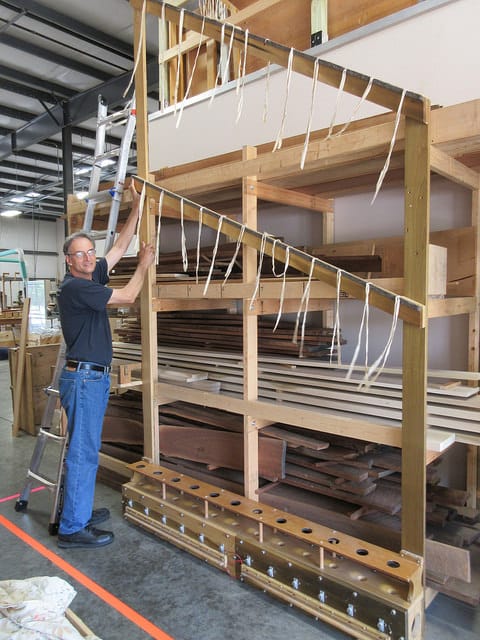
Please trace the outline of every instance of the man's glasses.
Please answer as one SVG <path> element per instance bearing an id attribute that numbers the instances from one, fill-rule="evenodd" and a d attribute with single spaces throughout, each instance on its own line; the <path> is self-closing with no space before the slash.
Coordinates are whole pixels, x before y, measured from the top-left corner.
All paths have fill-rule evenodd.
<path id="1" fill-rule="evenodd" d="M 86 256 L 91 257 L 95 256 L 96 252 L 96 248 L 92 248 L 86 251 L 78 251 L 71 253 L 68 254 L 68 256 L 73 257 L 75 257 L 79 259 L 84 259 Z"/>

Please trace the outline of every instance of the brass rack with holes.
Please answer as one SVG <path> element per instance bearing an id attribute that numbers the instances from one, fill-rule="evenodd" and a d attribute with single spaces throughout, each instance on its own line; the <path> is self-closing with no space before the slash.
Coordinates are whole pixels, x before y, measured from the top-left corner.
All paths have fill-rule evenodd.
<path id="1" fill-rule="evenodd" d="M 422 566 L 416 560 L 401 553 L 396 553 L 222 489 L 163 467 L 145 462 L 139 462 L 129 466 L 133 473 L 132 480 L 123 486 L 124 512 L 126 519 L 167 540 L 235 577 L 262 589 L 321 620 L 326 621 L 354 637 L 399 640 L 413 640 L 421 638 L 423 622 Z"/>

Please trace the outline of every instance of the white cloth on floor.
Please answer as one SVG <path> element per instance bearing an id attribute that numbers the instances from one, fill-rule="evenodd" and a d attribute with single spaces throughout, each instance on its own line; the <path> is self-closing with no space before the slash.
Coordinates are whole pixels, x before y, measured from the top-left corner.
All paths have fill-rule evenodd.
<path id="1" fill-rule="evenodd" d="M 5 640 L 12 637 L 16 640 L 50 640 L 54 639 L 75 640 L 88 638 L 88 640 L 101 640 L 92 634 L 86 636 L 81 634 L 69 621 L 65 616 L 66 611 L 76 594 L 75 589 L 68 583 L 59 577 L 35 577 L 29 579 L 0 581 L 0 640 Z"/>

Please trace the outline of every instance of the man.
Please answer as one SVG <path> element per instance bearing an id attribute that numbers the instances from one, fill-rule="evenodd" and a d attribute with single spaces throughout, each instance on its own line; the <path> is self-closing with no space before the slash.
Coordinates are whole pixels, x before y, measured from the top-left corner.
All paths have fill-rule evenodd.
<path id="1" fill-rule="evenodd" d="M 110 383 L 109 373 L 112 356 L 112 338 L 107 312 L 108 305 L 128 305 L 134 302 L 141 290 L 145 276 L 155 257 L 153 246 L 143 243 L 139 253 L 137 268 L 129 281 L 123 288 L 113 289 L 105 286 L 109 280 L 108 273 L 124 255 L 134 235 L 139 215 L 139 195 L 131 181 L 132 207 L 129 216 L 112 247 L 104 258 L 96 259 L 94 242 L 86 232 L 74 233 L 66 239 L 63 249 L 68 270 L 59 290 L 58 301 L 62 330 L 66 346 L 66 363 L 61 373 L 59 383 L 60 400 L 67 416 L 69 441 L 65 462 L 65 476 L 63 508 L 59 524 L 58 546 L 62 548 L 93 548 L 103 546 L 113 542 L 113 533 L 95 528 L 110 516 L 107 508 L 92 510 L 103 420 L 109 397 Z"/>

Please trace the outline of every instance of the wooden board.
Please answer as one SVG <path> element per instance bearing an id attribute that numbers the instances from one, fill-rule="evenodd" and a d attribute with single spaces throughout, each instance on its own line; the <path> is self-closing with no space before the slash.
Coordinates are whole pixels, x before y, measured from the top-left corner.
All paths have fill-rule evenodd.
<path id="1" fill-rule="evenodd" d="M 191 460 L 204 463 L 212 467 L 224 467 L 243 470 L 243 435 L 210 429 L 190 427 L 180 427 L 160 424 L 160 450 L 164 455 Z M 273 438 L 259 437 L 259 476 L 275 482 L 285 476 L 285 459 L 286 445 L 283 441 Z"/>

